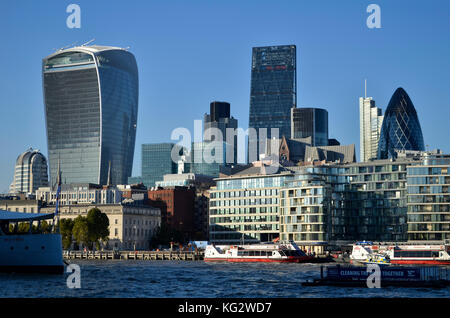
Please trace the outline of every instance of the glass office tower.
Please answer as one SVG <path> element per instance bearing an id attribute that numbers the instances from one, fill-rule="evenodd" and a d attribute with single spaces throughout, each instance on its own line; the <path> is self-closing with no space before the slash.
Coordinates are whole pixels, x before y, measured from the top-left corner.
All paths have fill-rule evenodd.
<path id="1" fill-rule="evenodd" d="M 109 164 L 111 163 L 111 184 L 125 184 L 132 171 L 138 108 L 138 71 L 134 55 L 120 47 L 93 46 L 83 46 L 60 50 L 43 59 L 43 85 L 51 183 L 55 185 L 59 160 L 65 183 L 85 183 L 106 184 Z"/>
<path id="2" fill-rule="evenodd" d="M 38 150 L 34 150 L 30 148 L 17 157 L 14 174 L 14 179 L 10 187 L 10 193 L 14 194 L 19 193 L 34 193 L 40 187 L 48 187 L 47 161 L 44 155 Z"/>
<path id="3" fill-rule="evenodd" d="M 171 155 L 172 149 L 175 145 L 174 143 L 157 143 L 153 144 L 142 144 L 142 149 L 141 153 L 142 159 L 142 181 L 146 187 L 154 187 L 157 180 L 158 181 L 163 180 L 163 176 L 166 174 L 173 174 L 177 173 L 178 166 L 177 162 L 174 162 Z"/>
<path id="4" fill-rule="evenodd" d="M 400 87 L 394 93 L 389 103 L 384 116 L 380 137 L 378 149 L 378 159 L 385 159 L 395 157 L 396 150 L 408 150 L 423 151 L 425 150 L 423 137 L 421 128 L 417 114 L 413 104 L 405 90 Z"/>
<path id="5" fill-rule="evenodd" d="M 377 158 L 378 147 L 380 136 L 381 128 L 383 120 L 382 111 L 380 108 L 376 107 L 375 101 L 370 97 L 359 97 L 360 130 L 360 161 L 363 162 L 373 159 Z"/>
<path id="6" fill-rule="evenodd" d="M 255 128 L 259 137 L 259 128 L 267 128 L 267 138 L 271 138 L 271 128 L 279 128 L 279 139 L 284 135 L 287 139 L 291 137 L 291 108 L 296 107 L 296 45 L 285 45 L 283 46 L 254 47 L 252 54 L 251 89 L 250 100 L 249 123 L 249 128 Z M 258 153 L 264 153 L 264 149 L 260 149 L 258 144 Z M 249 138 L 249 142 L 257 142 L 253 138 Z M 267 144 L 262 141 L 261 145 Z"/>
<path id="7" fill-rule="evenodd" d="M 301 138 L 312 137 L 312 146 L 328 146 L 328 113 L 325 109 L 317 108 L 291 108 L 291 138 Z"/>

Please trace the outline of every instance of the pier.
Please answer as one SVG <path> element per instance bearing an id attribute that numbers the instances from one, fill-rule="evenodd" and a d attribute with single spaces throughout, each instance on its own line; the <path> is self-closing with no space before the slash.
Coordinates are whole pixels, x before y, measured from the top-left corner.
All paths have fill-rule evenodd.
<path id="1" fill-rule="evenodd" d="M 204 252 L 173 251 L 86 251 L 88 252 L 80 251 L 64 251 L 63 258 L 67 260 L 83 259 L 98 260 L 173 260 L 194 261 L 203 260 Z"/>

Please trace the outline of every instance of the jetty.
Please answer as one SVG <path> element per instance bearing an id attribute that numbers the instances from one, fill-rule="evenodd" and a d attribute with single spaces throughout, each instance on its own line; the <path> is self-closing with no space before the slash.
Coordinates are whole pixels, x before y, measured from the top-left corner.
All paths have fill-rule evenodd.
<path id="1" fill-rule="evenodd" d="M 442 288 L 450 286 L 450 268 L 437 266 L 429 267 L 392 266 L 391 266 L 380 266 L 380 287 L 423 287 Z M 367 266 L 337 265 L 333 266 L 321 266 L 320 273 L 320 278 L 309 281 L 303 282 L 301 286 L 331 286 L 354 287 L 368 287 L 367 282 L 373 272 L 367 270 Z"/>
<path id="2" fill-rule="evenodd" d="M 63 258 L 66 260 L 87 259 L 92 260 L 175 260 L 192 261 L 203 260 L 204 256 L 204 252 L 199 251 L 195 252 L 189 251 L 85 251 L 63 251 Z"/>

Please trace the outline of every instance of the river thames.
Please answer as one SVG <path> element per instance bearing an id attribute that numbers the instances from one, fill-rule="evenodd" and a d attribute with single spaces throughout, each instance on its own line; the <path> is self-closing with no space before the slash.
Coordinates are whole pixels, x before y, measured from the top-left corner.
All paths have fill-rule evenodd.
<path id="1" fill-rule="evenodd" d="M 66 282 L 70 274 L 58 275 L 12 274 L 0 273 L 0 297 L 51 297 L 67 297 L 100 298 L 112 297 L 135 298 L 171 297 L 184 298 L 196 297 L 201 298 L 260 298 L 269 297 L 310 298 L 361 297 L 365 298 L 376 297 L 404 297 L 437 298 L 450 297 L 450 287 L 439 289 L 409 288 L 382 288 L 316 287 L 303 287 L 300 283 L 320 277 L 320 264 L 286 264 L 252 263 L 237 264 L 231 263 L 207 263 L 200 261 L 145 261 L 79 260 L 71 262 L 80 266 L 81 288 L 68 289 Z"/>

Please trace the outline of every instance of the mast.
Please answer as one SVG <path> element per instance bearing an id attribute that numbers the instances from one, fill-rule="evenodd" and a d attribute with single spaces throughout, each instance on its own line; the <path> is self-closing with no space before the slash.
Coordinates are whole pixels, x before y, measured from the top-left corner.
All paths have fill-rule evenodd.
<path id="1" fill-rule="evenodd" d="M 367 81 L 365 78 L 365 98 L 367 98 Z"/>
<path id="2" fill-rule="evenodd" d="M 59 219 L 60 221 L 59 214 L 59 203 L 61 188 L 61 177 L 60 162 L 58 159 L 58 165 L 57 184 L 56 203 L 54 218 L 54 227 L 56 232 L 56 229 L 59 233 Z"/>

